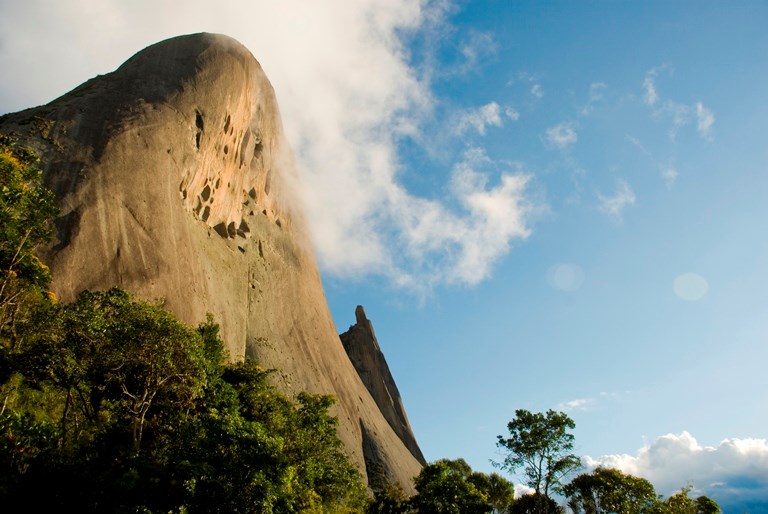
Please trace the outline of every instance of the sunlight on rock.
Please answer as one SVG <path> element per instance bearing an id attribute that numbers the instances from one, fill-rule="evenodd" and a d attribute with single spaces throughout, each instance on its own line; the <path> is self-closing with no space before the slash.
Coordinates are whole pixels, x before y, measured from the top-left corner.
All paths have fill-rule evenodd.
<path id="1" fill-rule="evenodd" d="M 685 273 L 676 277 L 673 282 L 673 290 L 676 295 L 682 299 L 688 301 L 696 301 L 701 299 L 707 294 L 709 287 L 707 280 L 700 275 L 693 273 Z"/>
<path id="2" fill-rule="evenodd" d="M 550 286 L 556 289 L 564 291 L 577 291 L 583 284 L 585 275 L 583 269 L 578 265 L 570 263 L 561 263 L 551 267 L 547 273 L 547 281 Z"/>

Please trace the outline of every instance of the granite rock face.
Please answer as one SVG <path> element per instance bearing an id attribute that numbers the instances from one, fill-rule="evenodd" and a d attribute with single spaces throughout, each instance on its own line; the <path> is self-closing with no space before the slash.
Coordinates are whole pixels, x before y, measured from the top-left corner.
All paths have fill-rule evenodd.
<path id="1" fill-rule="evenodd" d="M 412 454 L 420 463 L 427 464 L 413 434 L 399 391 L 389 369 L 384 355 L 380 349 L 372 324 L 367 318 L 363 307 L 358 305 L 355 312 L 356 323 L 350 327 L 348 331 L 339 335 L 345 350 L 356 370 L 384 416 L 392 428 Z"/>
<path id="2" fill-rule="evenodd" d="M 57 240 L 41 254 L 54 275 L 53 289 L 63 301 L 71 301 L 82 289 L 101 290 L 117 285 L 145 299 L 165 298 L 165 305 L 186 323 L 197 325 L 211 312 L 218 322 L 232 359 L 256 358 L 265 366 L 281 370 L 275 384 L 289 394 L 304 390 L 338 397 L 339 434 L 350 456 L 373 484 L 383 480 L 398 483 L 409 492 L 422 463 L 383 414 L 345 353 L 329 311 L 295 192 L 295 168 L 284 136 L 274 91 L 256 59 L 239 42 L 222 35 L 197 34 L 173 38 L 143 49 L 112 73 L 94 78 L 47 105 L 0 117 L 0 132 L 13 134 L 41 155 L 45 184 L 57 194 L 61 215 L 56 224 Z"/>

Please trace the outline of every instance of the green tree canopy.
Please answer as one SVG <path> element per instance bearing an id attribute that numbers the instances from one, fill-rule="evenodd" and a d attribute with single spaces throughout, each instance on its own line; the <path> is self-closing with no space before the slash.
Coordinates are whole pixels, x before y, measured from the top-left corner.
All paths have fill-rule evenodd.
<path id="1" fill-rule="evenodd" d="M 228 366 L 217 326 L 210 320 L 197 330 L 184 326 L 158 304 L 134 300 L 126 292 L 115 289 L 105 292 L 81 294 L 73 304 L 49 307 L 41 318 L 37 336 L 15 346 L 9 357 L 12 371 L 1 385 L 3 407 L 0 417 L 0 503 L 26 505 L 31 511 L 124 512 L 361 512 L 368 499 L 358 470 L 350 463 L 337 436 L 337 419 L 329 414 L 332 397 L 302 393 L 295 399 L 287 398 L 268 383 L 271 372 L 250 361 Z"/>
<path id="2" fill-rule="evenodd" d="M 575 423 L 565 413 L 548 410 L 546 414 L 535 413 L 522 409 L 517 409 L 515 418 L 508 423 L 509 437 L 498 436 L 497 446 L 508 452 L 503 461 L 498 466 L 511 472 L 523 468 L 529 486 L 537 493 L 549 497 L 550 493 L 557 488 L 566 476 L 580 467 L 580 459 L 572 453 L 574 436 L 567 431 L 576 427 Z"/>
<path id="3" fill-rule="evenodd" d="M 418 493 L 413 499 L 413 505 L 419 513 L 448 514 L 487 514 L 492 508 L 486 497 L 470 479 L 472 474 L 471 467 L 462 459 L 451 460 L 443 459 L 425 466 L 414 481 L 415 486 Z"/>
<path id="4" fill-rule="evenodd" d="M 591 473 L 580 474 L 564 487 L 564 493 L 568 500 L 568 505 L 575 514 L 641 514 L 652 513 L 657 503 L 657 495 L 651 483 L 644 479 L 632 476 L 615 469 L 598 467 Z"/>
<path id="5" fill-rule="evenodd" d="M 721 514 L 720 506 L 713 500 L 706 496 L 700 496 L 692 499 L 689 494 L 692 489 L 691 485 L 682 488 L 679 492 L 672 495 L 662 502 L 659 502 L 657 507 L 653 514 Z"/>

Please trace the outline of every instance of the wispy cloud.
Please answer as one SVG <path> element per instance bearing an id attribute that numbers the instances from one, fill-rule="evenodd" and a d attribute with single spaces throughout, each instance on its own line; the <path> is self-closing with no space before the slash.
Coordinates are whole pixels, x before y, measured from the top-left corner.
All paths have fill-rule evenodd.
<path id="1" fill-rule="evenodd" d="M 713 140 L 712 129 L 715 119 L 713 112 L 700 102 L 692 105 L 669 99 L 662 99 L 657 88 L 656 81 L 661 71 L 671 71 L 671 66 L 663 65 L 651 69 L 647 72 L 643 81 L 643 88 L 644 92 L 643 99 L 644 103 L 652 108 L 654 117 L 669 120 L 670 124 L 668 131 L 669 138 L 674 142 L 680 130 L 691 122 L 695 114 L 698 134 L 704 139 L 709 141 Z"/>
<path id="2" fill-rule="evenodd" d="M 604 93 L 608 86 L 603 82 L 594 82 L 590 84 L 589 91 L 589 96 L 586 104 L 580 109 L 580 113 L 585 116 L 589 115 L 594 109 L 596 105 L 604 99 Z"/>
<path id="3" fill-rule="evenodd" d="M 656 84 L 656 78 L 661 68 L 653 68 L 646 73 L 643 82 L 644 96 L 643 98 L 645 103 L 650 106 L 655 106 L 659 99 Z"/>
<path id="4" fill-rule="evenodd" d="M 715 121 L 715 117 L 712 111 L 704 106 L 701 102 L 697 102 L 696 107 L 697 129 L 701 137 L 709 141 L 713 140 L 712 127 Z"/>
<path id="5" fill-rule="evenodd" d="M 667 187 L 670 188 L 673 186 L 679 175 L 678 171 L 674 165 L 670 163 L 660 163 L 646 147 L 635 137 L 627 134 L 625 139 L 636 147 L 649 159 L 658 170 Z"/>
<path id="6" fill-rule="evenodd" d="M 563 122 L 546 130 L 545 135 L 545 141 L 550 145 L 558 148 L 563 149 L 577 142 L 578 137 L 573 122 Z"/>
<path id="7" fill-rule="evenodd" d="M 544 92 L 538 76 L 536 74 L 526 71 L 519 71 L 512 76 L 506 85 L 511 86 L 514 84 L 520 84 L 526 89 L 522 89 L 529 95 L 533 96 L 536 101 L 542 99 L 544 96 Z"/>
<path id="8" fill-rule="evenodd" d="M 751 500 L 760 500 L 763 508 L 768 506 L 768 439 L 726 439 L 714 447 L 702 446 L 688 431 L 677 434 L 669 434 L 659 437 L 651 444 L 640 449 L 636 455 L 605 455 L 595 458 L 587 456 L 584 460 L 589 469 L 593 469 L 599 465 L 619 469 L 627 473 L 648 479 L 661 494 L 669 495 L 689 483 L 693 484 L 695 495 L 704 494 L 717 500 L 724 508 L 726 504 L 747 503 Z"/>
<path id="9" fill-rule="evenodd" d="M 479 135 L 484 135 L 488 126 L 503 127 L 503 118 L 507 118 L 514 121 L 519 118 L 519 113 L 510 107 L 501 108 L 499 104 L 494 101 L 478 108 L 461 111 L 457 114 L 453 129 L 456 134 L 463 135 L 470 130 L 475 130 Z"/>
<path id="10" fill-rule="evenodd" d="M 460 43 L 460 53 L 464 60 L 459 67 L 458 70 L 462 75 L 477 70 L 483 61 L 490 56 L 495 54 L 497 50 L 497 45 L 493 37 L 490 33 L 474 31 L 473 29 Z"/>
<path id="11" fill-rule="evenodd" d="M 618 180 L 616 190 L 613 195 L 608 196 L 598 193 L 598 209 L 608 215 L 618 223 L 622 222 L 623 216 L 623 212 L 626 207 L 635 204 L 636 198 L 632 189 L 626 181 L 622 180 Z"/>
<path id="12" fill-rule="evenodd" d="M 593 398 L 580 398 L 578 399 L 570 400 L 559 404 L 555 407 L 559 411 L 569 412 L 576 411 L 582 411 L 586 410 L 596 402 Z"/>
<path id="13" fill-rule="evenodd" d="M 679 174 L 677 170 L 673 165 L 667 165 L 660 168 L 661 175 L 667 187 L 667 188 L 671 188 L 674 184 L 678 178 Z"/>

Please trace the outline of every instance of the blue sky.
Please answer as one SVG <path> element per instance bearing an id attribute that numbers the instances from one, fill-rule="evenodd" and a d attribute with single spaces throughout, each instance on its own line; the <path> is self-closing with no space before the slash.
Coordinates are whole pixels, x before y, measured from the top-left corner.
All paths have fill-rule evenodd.
<path id="1" fill-rule="evenodd" d="M 768 497 L 768 391 L 764 370 L 768 355 L 768 59 L 768 6 L 763 2 L 699 2 L 367 1 L 205 2 L 133 2 L 72 0 L 51 6 L 42 1 L 0 4 L 0 64 L 6 78 L 0 85 L 0 112 L 45 103 L 94 75 L 111 71 L 138 49 L 169 36 L 203 30 L 228 34 L 243 42 L 260 61 L 275 86 L 287 131 L 301 167 L 302 191 L 332 313 L 340 332 L 353 322 L 355 305 L 364 305 L 399 386 L 416 435 L 428 459 L 463 457 L 475 468 L 490 472 L 489 459 L 499 459 L 494 444 L 517 408 L 566 410 L 576 422 L 577 453 L 647 477 L 666 495 L 689 482 L 737 512 L 736 499 L 765 502 Z"/>

